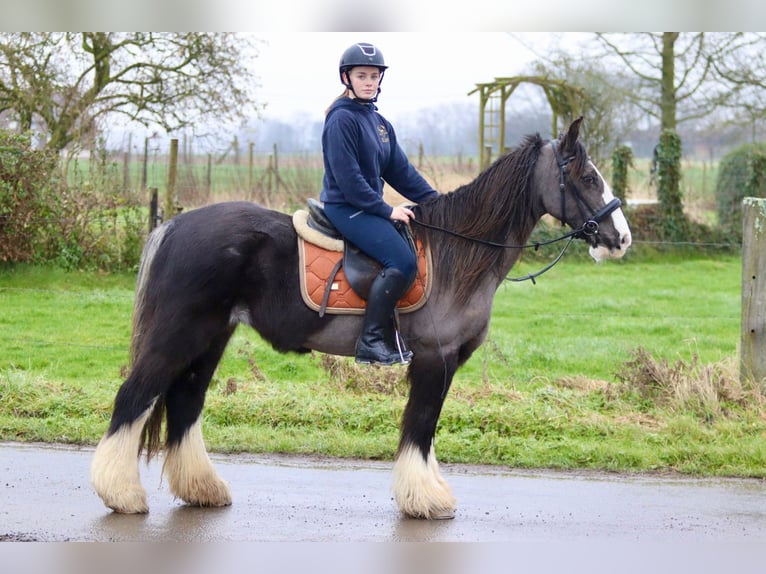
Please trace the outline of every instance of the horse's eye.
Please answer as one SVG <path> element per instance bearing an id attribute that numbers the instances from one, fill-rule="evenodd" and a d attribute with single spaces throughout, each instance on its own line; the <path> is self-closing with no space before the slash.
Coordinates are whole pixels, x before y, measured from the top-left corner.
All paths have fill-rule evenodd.
<path id="1" fill-rule="evenodd" d="M 597 180 L 595 176 L 591 175 L 584 175 L 582 178 L 583 183 L 586 185 L 590 186 L 595 184 Z"/>

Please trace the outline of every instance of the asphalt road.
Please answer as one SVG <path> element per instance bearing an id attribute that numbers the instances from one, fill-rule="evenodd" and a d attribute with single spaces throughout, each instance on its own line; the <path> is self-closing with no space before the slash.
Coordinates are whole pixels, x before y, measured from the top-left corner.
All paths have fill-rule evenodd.
<path id="1" fill-rule="evenodd" d="M 192 509 L 173 499 L 160 477 L 160 463 L 142 464 L 142 481 L 148 492 L 150 513 L 137 516 L 116 515 L 104 507 L 90 486 L 88 474 L 92 448 L 0 443 L 0 486 L 3 501 L 0 507 L 0 541 L 281 541 L 366 542 L 395 541 L 522 542 L 599 540 L 622 541 L 766 542 L 766 482 L 758 480 L 706 479 L 601 474 L 517 471 L 475 466 L 442 465 L 442 470 L 459 502 L 455 520 L 431 522 L 401 518 L 390 493 L 391 464 L 278 456 L 211 456 L 220 475 L 230 483 L 234 504 L 222 509 Z"/>

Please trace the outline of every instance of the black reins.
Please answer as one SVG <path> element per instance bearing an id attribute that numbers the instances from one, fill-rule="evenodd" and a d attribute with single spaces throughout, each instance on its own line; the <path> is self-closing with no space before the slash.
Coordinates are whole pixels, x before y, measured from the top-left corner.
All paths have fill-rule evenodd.
<path id="1" fill-rule="evenodd" d="M 620 198 L 615 198 L 588 217 L 586 213 L 592 211 L 580 194 L 579 189 L 571 183 L 570 187 L 584 222 L 580 227 L 553 239 L 532 243 L 519 245 L 499 243 L 469 236 L 441 227 L 421 222 L 415 218 L 410 222 L 422 227 L 441 232 L 469 241 L 492 247 L 507 249 L 522 249 L 533 248 L 536 252 L 540 247 L 568 239 L 558 256 L 550 263 L 542 269 L 534 273 L 521 277 L 514 278 L 506 277 L 505 280 L 515 282 L 530 280 L 535 284 L 535 278 L 546 272 L 559 262 L 575 238 L 583 238 L 597 234 L 600 222 L 621 206 Z M 551 144 L 559 171 L 559 187 L 561 194 L 562 218 L 561 216 L 562 225 L 565 225 L 566 211 L 567 166 L 575 158 L 574 154 L 565 158 L 560 157 L 557 140 L 551 140 Z"/>

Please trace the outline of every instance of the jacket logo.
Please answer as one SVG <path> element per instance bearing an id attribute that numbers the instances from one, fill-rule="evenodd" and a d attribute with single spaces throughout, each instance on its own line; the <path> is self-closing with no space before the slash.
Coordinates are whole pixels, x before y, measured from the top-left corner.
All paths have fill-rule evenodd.
<path id="1" fill-rule="evenodd" d="M 382 143 L 388 143 L 389 141 L 389 135 L 387 131 L 385 126 L 381 124 L 377 128 L 380 139 Z"/>

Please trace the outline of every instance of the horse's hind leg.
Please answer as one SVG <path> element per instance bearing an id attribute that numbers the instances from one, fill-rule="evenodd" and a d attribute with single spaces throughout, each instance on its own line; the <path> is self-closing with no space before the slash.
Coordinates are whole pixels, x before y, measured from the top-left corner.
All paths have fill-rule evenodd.
<path id="1" fill-rule="evenodd" d="M 115 424 L 118 419 L 113 415 L 113 424 L 98 444 L 91 465 L 91 482 L 106 506 L 116 512 L 129 514 L 146 513 L 148 509 L 145 491 L 140 482 L 139 463 L 139 456 L 143 440 L 143 429 L 154 408 L 155 400 L 151 400 L 147 406 L 139 413 L 122 422 Z M 115 414 L 128 411 L 116 401 Z M 130 377 L 122 386 L 134 386 Z"/>
<path id="2" fill-rule="evenodd" d="M 416 518 L 435 519 L 454 518 L 456 502 L 449 486 L 440 473 L 433 443 L 437 423 L 446 393 L 457 366 L 456 361 L 417 353 L 409 369 L 410 391 L 408 402 L 402 420 L 401 437 L 394 469 L 394 495 L 399 508 L 405 515 Z"/>
<path id="3" fill-rule="evenodd" d="M 228 484 L 218 476 L 208 456 L 203 438 L 201 424 L 201 415 L 207 388 L 232 332 L 231 328 L 213 341 L 209 350 L 193 362 L 187 371 L 182 374 L 171 386 L 166 397 L 167 421 L 167 437 L 163 470 L 167 476 L 171 492 L 186 503 L 194 506 L 211 507 L 227 506 L 231 504 L 231 496 Z"/>
<path id="4" fill-rule="evenodd" d="M 233 328 L 228 323 L 228 317 L 219 317 L 215 322 L 205 321 L 186 323 L 156 320 L 142 340 L 140 352 L 128 378 L 122 385 L 117 394 L 109 428 L 97 446 L 91 465 L 91 482 L 106 506 L 119 513 L 144 513 L 148 511 L 145 491 L 140 482 L 139 467 L 139 455 L 147 437 L 149 457 L 159 448 L 159 426 L 168 403 L 173 413 L 171 421 L 175 421 L 185 401 L 190 403 L 191 423 L 172 423 L 168 425 L 171 447 L 179 444 L 186 431 L 199 416 L 206 388 Z M 182 453 L 200 450 L 198 446 L 181 449 Z M 191 432 L 188 444 L 194 445 L 195 433 Z M 172 460 L 176 452 L 171 452 L 171 471 L 175 475 Z M 210 332 L 219 332 L 219 337 L 210 337 Z M 186 394 L 192 399 L 183 399 Z"/>

